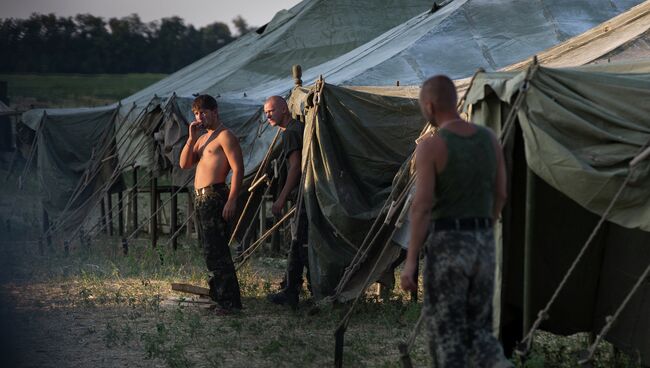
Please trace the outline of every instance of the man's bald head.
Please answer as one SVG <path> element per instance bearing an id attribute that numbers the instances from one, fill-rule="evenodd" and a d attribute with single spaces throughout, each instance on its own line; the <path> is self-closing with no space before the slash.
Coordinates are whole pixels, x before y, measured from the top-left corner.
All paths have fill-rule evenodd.
<path id="1" fill-rule="evenodd" d="M 426 80 L 423 85 L 420 92 L 420 104 L 423 113 L 428 120 L 433 121 L 435 113 L 441 113 L 445 114 L 450 113 L 456 113 L 457 96 L 455 86 L 450 78 L 443 75 L 437 75 Z"/>
<path id="2" fill-rule="evenodd" d="M 264 106 L 264 113 L 267 118 L 269 122 L 272 126 L 279 126 L 283 129 L 291 118 L 289 112 L 287 103 L 283 97 L 279 96 L 272 96 L 266 99 Z"/>

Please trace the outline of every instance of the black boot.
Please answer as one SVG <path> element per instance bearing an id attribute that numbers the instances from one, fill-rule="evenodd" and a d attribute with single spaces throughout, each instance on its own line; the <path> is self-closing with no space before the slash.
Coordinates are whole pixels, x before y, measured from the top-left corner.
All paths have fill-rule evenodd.
<path id="1" fill-rule="evenodd" d="M 286 288 L 274 293 L 270 293 L 272 294 L 267 295 L 267 299 L 272 303 L 280 305 L 288 305 L 293 309 L 297 309 L 299 301 L 299 292 L 296 290 Z"/>

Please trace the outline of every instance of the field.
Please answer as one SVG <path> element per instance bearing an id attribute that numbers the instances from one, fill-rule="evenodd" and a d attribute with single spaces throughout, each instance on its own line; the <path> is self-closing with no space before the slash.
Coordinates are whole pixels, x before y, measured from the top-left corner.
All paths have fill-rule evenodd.
<path id="1" fill-rule="evenodd" d="M 77 74 L 0 74 L 0 81 L 8 81 L 8 94 L 11 104 L 21 110 L 28 109 L 32 106 L 37 107 L 75 107 L 103 105 L 113 103 L 132 94 L 145 87 L 167 76 L 163 74 L 123 74 L 119 75 L 97 74 L 93 75 Z"/>
<path id="2" fill-rule="evenodd" d="M 242 290 L 244 310 L 237 315 L 219 316 L 200 308 L 169 305 L 168 298 L 182 296 L 170 290 L 170 282 L 184 282 L 206 286 L 206 275 L 196 240 L 183 238 L 177 251 L 170 250 L 163 238 L 158 249 L 152 249 L 145 236 L 131 244 L 129 255 L 123 256 L 118 238 L 95 237 L 86 248 L 75 247 L 69 254 L 65 252 L 58 241 L 41 253 L 38 244 L 40 229 L 38 187 L 35 181 L 28 182 L 22 191 L 15 189 L 15 178 L 9 178 L 0 203 L 0 223 L 3 234 L 0 245 L 0 341 L 7 366 L 18 367 L 299 367 L 331 366 L 333 362 L 334 330 L 348 306 L 324 306 L 318 309 L 304 294 L 298 311 L 273 305 L 265 300 L 265 295 L 276 288 L 283 271 L 284 259 L 260 254 L 238 274 Z M 396 290 L 389 300 L 380 300 L 373 285 L 357 309 L 346 332 L 344 363 L 346 367 L 400 367 L 397 345 L 408 337 L 420 312 L 420 304 L 410 302 L 408 296 Z M 578 353 L 587 346 L 587 336 L 562 337 L 541 333 L 537 336 L 532 356 L 524 363 L 514 360 L 518 367 L 576 367 Z M 598 351 L 595 367 L 637 367 L 633 360 L 613 351 L 610 345 L 602 344 Z M 411 356 L 415 366 L 430 365 L 424 336 L 417 337 Z"/>
<path id="3" fill-rule="evenodd" d="M 334 330 L 347 309 L 346 305 L 327 305 L 318 307 L 303 293 L 300 308 L 295 311 L 266 302 L 265 295 L 275 290 L 283 272 L 284 257 L 262 252 L 238 273 L 244 304 L 243 312 L 222 317 L 201 308 L 169 304 L 169 298 L 183 296 L 171 290 L 170 282 L 185 282 L 206 287 L 207 276 L 196 239 L 181 237 L 178 250 L 172 251 L 164 238 L 158 241 L 159 247 L 153 250 L 144 233 L 132 243 L 128 255 L 123 255 L 118 237 L 97 236 L 85 247 L 76 245 L 67 253 L 56 239 L 51 247 L 38 248 L 41 225 L 40 189 L 34 178 L 28 179 L 23 190 L 17 190 L 15 176 L 5 179 L 7 167 L 0 162 L 0 179 L 5 181 L 0 199 L 0 346 L 3 367 L 311 367 L 333 366 L 334 357 Z M 410 335 L 422 306 L 410 301 L 408 296 L 396 289 L 389 300 L 381 300 L 374 284 L 354 313 L 346 334 L 344 361 L 345 367 L 401 367 L 397 345 Z M 86 106 L 114 101 L 160 79 L 163 75 L 91 76 L 62 76 L 0 75 L 0 80 L 9 80 L 9 93 L 12 100 L 49 106 Z M 589 344 L 585 334 L 563 337 L 541 332 L 537 335 L 531 356 L 524 362 L 512 358 L 517 367 L 577 367 L 577 355 Z M 602 343 L 597 353 L 594 367 L 640 367 L 633 358 L 616 352 L 608 343 Z M 430 366 L 424 334 L 419 334 L 410 357 L 416 367 Z M 147 210 L 143 209 L 140 216 L 146 216 Z"/>

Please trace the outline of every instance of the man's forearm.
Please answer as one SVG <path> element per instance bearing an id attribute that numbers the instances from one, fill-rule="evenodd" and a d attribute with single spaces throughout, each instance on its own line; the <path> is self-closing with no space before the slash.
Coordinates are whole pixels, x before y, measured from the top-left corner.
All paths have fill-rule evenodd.
<path id="1" fill-rule="evenodd" d="M 236 200 L 242 185 L 243 177 L 243 171 L 238 169 L 236 170 L 234 169 L 232 173 L 231 182 L 231 186 L 229 195 L 228 200 Z"/>
<path id="2" fill-rule="evenodd" d="M 194 156 L 193 149 L 195 142 L 191 142 L 188 138 L 188 140 L 184 146 L 179 159 L 179 166 L 183 169 L 188 169 L 194 165 Z"/>
<path id="3" fill-rule="evenodd" d="M 298 186 L 300 179 L 301 173 L 299 167 L 289 169 L 285 184 L 280 194 L 280 197 L 286 199 L 289 195 L 292 190 Z"/>
<path id="4" fill-rule="evenodd" d="M 411 234 L 408 251 L 407 252 L 407 260 L 417 261 L 421 249 L 426 237 L 428 229 L 428 224 L 430 217 L 430 212 L 429 212 L 415 210 L 411 212 Z"/>

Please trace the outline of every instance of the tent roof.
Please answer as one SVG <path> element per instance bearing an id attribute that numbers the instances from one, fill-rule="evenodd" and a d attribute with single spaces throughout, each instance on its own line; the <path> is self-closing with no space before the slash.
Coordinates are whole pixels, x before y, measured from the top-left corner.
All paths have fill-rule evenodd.
<path id="1" fill-rule="evenodd" d="M 542 65 L 549 67 L 575 67 L 590 64 L 592 70 L 600 70 L 604 68 L 611 72 L 625 72 L 628 68 L 638 69 L 646 60 L 650 60 L 650 1 L 646 1 L 625 12 L 590 29 L 583 33 L 537 54 L 538 62 Z M 413 98 L 418 98 L 419 90 L 419 85 L 403 85 L 390 87 L 368 86 L 347 86 L 351 89 L 383 95 Z M 522 70 L 530 64 L 529 54 L 525 59 L 500 69 L 500 71 L 511 71 Z M 457 90 L 462 94 L 469 86 L 471 77 L 454 80 Z"/>
<path id="2" fill-rule="evenodd" d="M 17 115 L 21 114 L 21 113 L 9 107 L 4 103 L 1 100 L 0 103 L 0 116 L 6 116 Z"/>
<path id="3" fill-rule="evenodd" d="M 365 86 L 394 85 L 397 80 L 403 85 L 418 85 L 430 75 L 445 74 L 454 79 L 467 77 L 480 67 L 489 70 L 496 70 L 523 59 L 584 32 L 642 2 L 638 0 L 577 0 L 569 2 L 562 0 L 526 1 L 517 2 L 509 0 L 477 1 L 455 0 L 434 13 L 423 13 L 396 27 L 362 46 L 331 61 L 314 68 L 316 72 L 324 75 L 329 84 Z"/>
<path id="4" fill-rule="evenodd" d="M 432 0 L 385 0 L 380 8 L 374 0 L 305 0 L 292 8 L 278 12 L 269 24 L 255 32 L 250 32 L 237 40 L 126 99 L 130 101 L 148 100 L 152 95 L 169 96 L 174 93 L 180 96 L 191 96 L 196 93 L 222 94 L 231 91 L 240 91 L 239 96 L 258 85 L 276 79 L 289 76 L 292 64 L 299 64 L 305 69 L 332 59 L 368 41 L 389 29 L 430 8 Z M 294 83 L 287 83 L 284 90 L 289 90 Z"/>

